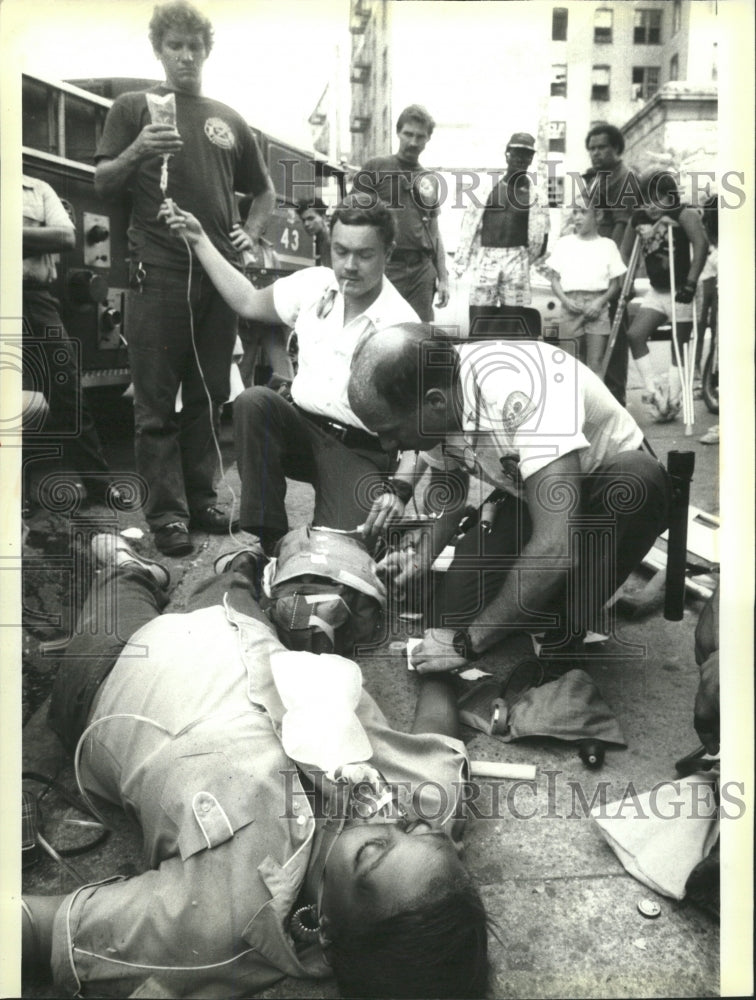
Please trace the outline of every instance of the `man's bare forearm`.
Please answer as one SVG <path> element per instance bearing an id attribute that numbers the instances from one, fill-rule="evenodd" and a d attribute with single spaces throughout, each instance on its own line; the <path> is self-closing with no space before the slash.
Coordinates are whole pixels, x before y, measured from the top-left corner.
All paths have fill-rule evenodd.
<path id="1" fill-rule="evenodd" d="M 535 631 L 543 627 L 541 620 L 536 616 L 550 606 L 550 600 L 564 588 L 569 563 L 568 550 L 555 546 L 542 547 L 528 544 L 511 568 L 506 570 L 507 575 L 500 589 L 489 603 L 469 625 L 470 638 L 474 652 L 482 652 L 508 636 L 526 629 Z"/>
<path id="2" fill-rule="evenodd" d="M 253 240 L 259 240 L 265 229 L 266 224 L 276 204 L 276 195 L 271 183 L 267 190 L 257 195 L 252 202 L 244 224 L 245 230 Z"/>
<path id="3" fill-rule="evenodd" d="M 115 159 L 103 160 L 96 165 L 95 172 L 95 191 L 99 196 L 107 199 L 117 197 L 125 191 L 141 159 L 133 143 L 128 147 Z"/>
<path id="4" fill-rule="evenodd" d="M 193 245 L 194 252 L 218 291 L 232 309 L 243 318 L 254 319 L 269 323 L 280 322 L 280 318 L 274 308 L 272 285 L 257 291 L 245 276 L 226 260 L 204 232 Z"/>
<path id="5" fill-rule="evenodd" d="M 430 733 L 459 738 L 459 716 L 456 695 L 452 679 L 449 675 L 425 674 L 419 676 L 419 690 L 414 719 L 411 731 L 413 734 Z"/>

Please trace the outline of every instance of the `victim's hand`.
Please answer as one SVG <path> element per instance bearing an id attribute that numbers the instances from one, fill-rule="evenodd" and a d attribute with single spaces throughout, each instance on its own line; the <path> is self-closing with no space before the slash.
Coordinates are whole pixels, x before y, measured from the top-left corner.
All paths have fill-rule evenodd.
<path id="1" fill-rule="evenodd" d="M 421 575 L 429 573 L 432 560 L 429 543 L 424 535 L 415 545 L 410 545 L 401 549 L 389 551 L 383 559 L 377 564 L 377 571 L 379 576 L 393 592 L 398 601 L 404 601 L 411 589 L 412 582 Z"/>
<path id="2" fill-rule="evenodd" d="M 419 673 L 446 672 L 458 670 L 467 666 L 467 661 L 454 650 L 453 643 L 454 629 L 440 629 L 426 629 L 422 641 L 413 648 L 410 657 L 411 663 Z"/>
<path id="3" fill-rule="evenodd" d="M 180 210 L 171 199 L 165 199 L 162 203 L 157 217 L 163 219 L 177 238 L 185 237 L 190 246 L 196 244 L 205 234 L 200 222 L 191 213 Z"/>
<path id="4" fill-rule="evenodd" d="M 367 785 L 378 793 L 384 783 L 379 771 L 371 764 L 367 762 L 357 762 L 342 765 L 336 768 L 333 775 L 335 780 L 346 782 L 353 786 L 362 784 Z"/>

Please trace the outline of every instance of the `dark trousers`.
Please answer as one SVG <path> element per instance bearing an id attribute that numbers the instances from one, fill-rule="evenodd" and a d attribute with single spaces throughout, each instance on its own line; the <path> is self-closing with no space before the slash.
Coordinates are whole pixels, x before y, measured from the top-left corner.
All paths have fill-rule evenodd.
<path id="1" fill-rule="evenodd" d="M 436 284 L 436 269 L 431 256 L 418 253 L 418 260 L 412 262 L 392 258 L 387 262 L 385 272 L 386 276 L 415 311 L 422 322 L 432 322 L 434 318 L 433 303 Z"/>
<path id="2" fill-rule="evenodd" d="M 570 568 L 564 568 L 564 587 L 546 612 L 556 617 L 550 622 L 531 622 L 526 630 L 543 631 L 559 638 L 591 629 L 602 631 L 601 608 L 638 565 L 660 533 L 666 529 L 668 514 L 668 482 L 665 470 L 654 457 L 640 451 L 620 452 L 593 474 L 582 477 L 580 509 L 564 512 L 574 525 L 569 547 Z M 455 558 L 447 573 L 433 573 L 432 618 L 435 627 L 454 627 L 470 621 L 494 598 L 511 568 L 505 564 L 519 555 L 530 537 L 532 528 L 527 505 L 510 496 L 498 508 L 490 535 L 476 529 L 467 533 L 456 547 Z M 522 621 L 528 619 L 527 609 L 522 609 Z"/>
<path id="3" fill-rule="evenodd" d="M 282 535 L 289 529 L 285 506 L 286 478 L 312 483 L 315 490 L 314 525 L 350 530 L 365 522 L 379 477 L 393 470 L 396 457 L 377 450 L 348 447 L 307 419 L 303 413 L 277 393 L 264 387 L 255 387 L 242 392 L 234 402 L 234 428 L 237 460 L 241 483 L 240 525 L 243 529 L 254 532 L 262 529 L 271 536 Z"/>
<path id="4" fill-rule="evenodd" d="M 75 633 L 64 654 L 53 687 L 47 723 L 60 737 L 69 750 L 73 750 L 87 723 L 95 696 L 130 640 L 140 629 L 162 613 L 168 602 L 167 594 L 158 587 L 150 574 L 133 565 L 98 572 L 78 618 Z M 199 583 L 188 601 L 187 612 L 222 604 L 225 595 L 235 610 L 272 626 L 257 604 L 252 584 L 241 574 L 230 571 L 218 576 L 213 576 Z"/>
<path id="5" fill-rule="evenodd" d="M 628 371 L 629 346 L 627 337 L 628 325 L 627 309 L 623 314 L 618 333 L 610 358 L 604 381 L 611 393 L 624 408 L 626 404 L 626 396 Z M 609 305 L 610 322 L 614 322 L 619 300 L 615 299 Z"/>
<path id="6" fill-rule="evenodd" d="M 109 469 L 104 457 L 96 428 L 81 387 L 81 373 L 75 343 L 69 338 L 60 318 L 58 301 L 47 290 L 23 289 L 23 388 L 43 393 L 50 408 L 42 428 L 24 434 L 24 444 L 28 452 L 31 444 L 54 443 L 61 448 L 62 460 L 67 469 L 78 474 L 85 486 L 108 475 Z M 30 453 L 26 456 L 31 461 L 33 457 Z"/>
<path id="7" fill-rule="evenodd" d="M 188 296 L 188 273 L 147 264 L 145 281 L 128 293 L 129 327 L 129 355 L 134 391 L 136 471 L 147 481 L 146 519 L 153 529 L 175 521 L 186 522 L 190 513 L 215 503 L 217 497 L 213 482 L 218 469 L 217 454 L 212 432 L 219 433 L 220 406 L 228 399 L 231 358 L 236 335 L 237 319 L 199 266 L 195 267 Z M 179 414 L 174 410 L 179 385 L 182 391 L 182 408 Z"/>

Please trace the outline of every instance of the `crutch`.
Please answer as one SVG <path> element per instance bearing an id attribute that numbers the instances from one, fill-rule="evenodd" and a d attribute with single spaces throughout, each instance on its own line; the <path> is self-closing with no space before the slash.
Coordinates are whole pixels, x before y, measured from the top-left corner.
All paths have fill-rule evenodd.
<path id="1" fill-rule="evenodd" d="M 693 314 L 692 323 L 692 331 L 688 356 L 688 369 L 689 381 L 688 385 L 691 420 L 691 426 L 694 422 L 694 401 L 693 388 L 695 361 L 699 336 L 697 312 L 698 308 L 696 296 L 694 295 L 692 303 Z M 693 248 L 691 244 L 691 258 L 693 255 Z M 700 335 L 705 335 L 705 329 Z"/>
<path id="2" fill-rule="evenodd" d="M 624 279 L 608 341 L 602 361 L 600 374 L 601 378 L 605 380 L 611 357 L 619 332 L 623 317 L 632 293 L 632 289 L 640 258 L 640 237 L 636 235 Z"/>
<path id="3" fill-rule="evenodd" d="M 672 340 L 675 359 L 681 379 L 681 396 L 683 420 L 685 425 L 685 436 L 692 436 L 692 400 L 689 396 L 688 387 L 689 380 L 688 375 L 688 366 L 689 357 L 686 343 L 682 360 L 677 337 L 677 325 L 675 296 L 676 292 L 674 269 L 674 251 L 672 225 L 667 227 L 672 323 Z"/>

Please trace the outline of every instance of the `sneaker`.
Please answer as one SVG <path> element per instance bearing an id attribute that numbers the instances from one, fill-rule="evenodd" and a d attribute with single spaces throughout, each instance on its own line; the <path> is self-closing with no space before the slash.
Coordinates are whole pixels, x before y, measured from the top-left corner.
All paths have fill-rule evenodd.
<path id="1" fill-rule="evenodd" d="M 154 542 L 159 551 L 167 555 L 175 556 L 188 554 L 193 551 L 193 547 L 186 524 L 177 521 L 162 526 L 153 530 Z"/>
<path id="2" fill-rule="evenodd" d="M 204 531 L 214 534 L 222 534 L 237 530 L 239 526 L 238 519 L 233 521 L 217 506 L 212 505 L 192 512 L 190 516 L 189 529 Z"/>
<path id="3" fill-rule="evenodd" d="M 167 569 L 158 562 L 147 558 L 136 553 L 121 535 L 102 533 L 93 536 L 91 540 L 91 550 L 94 560 L 98 567 L 106 569 L 115 567 L 120 568 L 130 565 L 135 565 L 150 575 L 161 589 L 166 590 L 170 583 L 170 575 Z"/>
<path id="4" fill-rule="evenodd" d="M 257 542 L 253 541 L 249 546 L 239 547 L 218 556 L 214 562 L 214 575 L 221 575 L 225 572 L 231 570 L 240 572 L 247 576 L 255 577 L 259 575 L 259 569 L 267 560 L 261 545 Z"/>
<path id="5" fill-rule="evenodd" d="M 712 445 L 720 443 L 719 432 L 719 425 L 714 425 L 698 440 L 705 445 Z"/>

